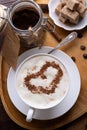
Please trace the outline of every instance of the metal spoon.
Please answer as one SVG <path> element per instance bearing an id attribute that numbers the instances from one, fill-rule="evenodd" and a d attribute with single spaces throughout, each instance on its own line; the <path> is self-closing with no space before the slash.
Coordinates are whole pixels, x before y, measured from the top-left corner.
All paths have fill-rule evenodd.
<path id="1" fill-rule="evenodd" d="M 61 44 L 59 44 L 54 48 L 50 51 L 47 53 L 50 54 L 54 51 L 67 44 L 73 40 L 77 37 L 77 32 L 73 32 L 71 33 L 64 39 L 59 43 Z"/>

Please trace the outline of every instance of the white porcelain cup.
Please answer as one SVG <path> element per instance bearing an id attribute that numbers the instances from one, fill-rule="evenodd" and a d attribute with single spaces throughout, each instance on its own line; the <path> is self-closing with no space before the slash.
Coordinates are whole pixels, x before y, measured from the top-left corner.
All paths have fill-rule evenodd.
<path id="1" fill-rule="evenodd" d="M 64 99 L 67 94 L 69 87 L 69 83 L 70 81 L 69 76 L 67 70 L 63 64 L 54 56 L 50 54 L 40 53 L 31 56 L 25 59 L 18 67 L 15 73 L 15 86 L 18 94 L 22 101 L 26 103 L 29 107 L 29 109 L 26 117 L 26 121 L 32 121 L 34 114 L 37 109 L 43 111 L 47 109 L 53 108 L 60 103 Z"/>

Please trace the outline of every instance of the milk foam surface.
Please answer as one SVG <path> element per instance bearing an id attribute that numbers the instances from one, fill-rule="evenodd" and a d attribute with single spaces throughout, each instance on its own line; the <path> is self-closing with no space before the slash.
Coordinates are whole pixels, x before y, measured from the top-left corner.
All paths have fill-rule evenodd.
<path id="1" fill-rule="evenodd" d="M 31 58 L 24 63 L 20 68 L 17 75 L 17 80 L 16 85 L 17 85 L 16 87 L 19 94 L 22 99 L 29 105 L 33 107 L 42 109 L 44 108 L 48 108 L 52 106 L 61 101 L 61 100 L 65 95 L 69 86 L 69 77 L 67 71 L 64 66 L 63 66 L 61 62 L 60 62 L 56 59 L 50 56 L 44 55 L 40 55 L 42 56 L 39 56 Z M 28 73 L 31 74 L 35 73 L 39 71 L 40 71 L 41 67 L 48 61 L 51 62 L 53 61 L 60 66 L 63 72 L 63 75 L 60 81 L 57 85 L 57 88 L 56 88 L 54 93 L 49 94 L 41 93 L 33 93 L 26 87 L 24 83 L 24 79 L 27 75 Z M 50 85 L 50 82 L 53 81 L 54 78 L 58 71 L 57 69 L 52 67 L 48 67 L 46 71 L 45 70 L 44 74 L 47 78 L 46 79 L 42 79 L 41 76 L 38 76 L 38 77 L 34 79 L 33 77 L 30 81 L 31 84 L 37 86 L 35 87 L 42 86 L 44 88 Z"/>

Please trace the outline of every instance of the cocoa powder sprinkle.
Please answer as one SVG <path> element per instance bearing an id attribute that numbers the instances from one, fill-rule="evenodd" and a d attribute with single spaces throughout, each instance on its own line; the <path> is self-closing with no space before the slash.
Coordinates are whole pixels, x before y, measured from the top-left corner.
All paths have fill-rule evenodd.
<path id="1" fill-rule="evenodd" d="M 49 62 L 47 61 L 42 67 L 39 72 L 31 74 L 27 74 L 27 75 L 24 79 L 24 83 L 27 88 L 33 93 L 40 93 L 38 94 L 44 93 L 49 95 L 50 94 L 55 92 L 55 90 L 58 86 L 56 85 L 60 82 L 62 75 L 63 77 L 63 72 L 59 65 L 54 62 Z M 57 74 L 56 74 L 54 79 L 53 80 L 50 84 L 50 85 L 45 87 L 45 88 L 41 86 L 36 86 L 31 84 L 30 81 L 33 77 L 34 79 L 38 77 L 39 76 L 41 76 L 42 79 L 48 78 L 44 75 L 44 73 L 47 69 L 48 67 L 52 67 L 58 70 Z"/>

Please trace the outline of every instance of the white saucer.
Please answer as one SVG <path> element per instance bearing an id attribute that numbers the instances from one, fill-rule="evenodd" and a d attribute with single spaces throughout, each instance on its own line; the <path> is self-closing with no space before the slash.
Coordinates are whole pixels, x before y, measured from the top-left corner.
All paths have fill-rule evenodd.
<path id="1" fill-rule="evenodd" d="M 57 56 L 60 61 L 64 64 L 68 71 L 70 78 L 70 87 L 67 95 L 64 99 L 60 104 L 53 108 L 47 109 L 49 110 L 44 110 L 44 112 L 40 110 L 41 111 L 37 110 L 36 110 L 33 118 L 35 119 L 44 120 L 53 119 L 59 117 L 64 114 L 71 109 L 71 108 L 75 103 L 79 95 L 80 90 L 80 86 L 81 84 L 79 72 L 75 64 L 69 56 L 63 52 L 59 50 L 58 51 L 54 51 L 52 54 Z M 22 114 L 27 115 L 27 114 L 29 107 L 23 102 L 22 101 L 17 94 L 16 89 L 14 85 L 14 78 L 15 72 L 11 67 L 8 74 L 7 83 L 7 88 L 9 96 L 11 100 L 14 105 Z M 49 47 L 42 47 L 42 49 L 35 48 L 27 51 L 25 52 L 20 56 L 19 56 L 18 60 L 18 64 L 17 66 L 26 58 L 29 56 L 31 56 L 33 54 L 42 53 L 46 53 L 53 48 Z"/>

